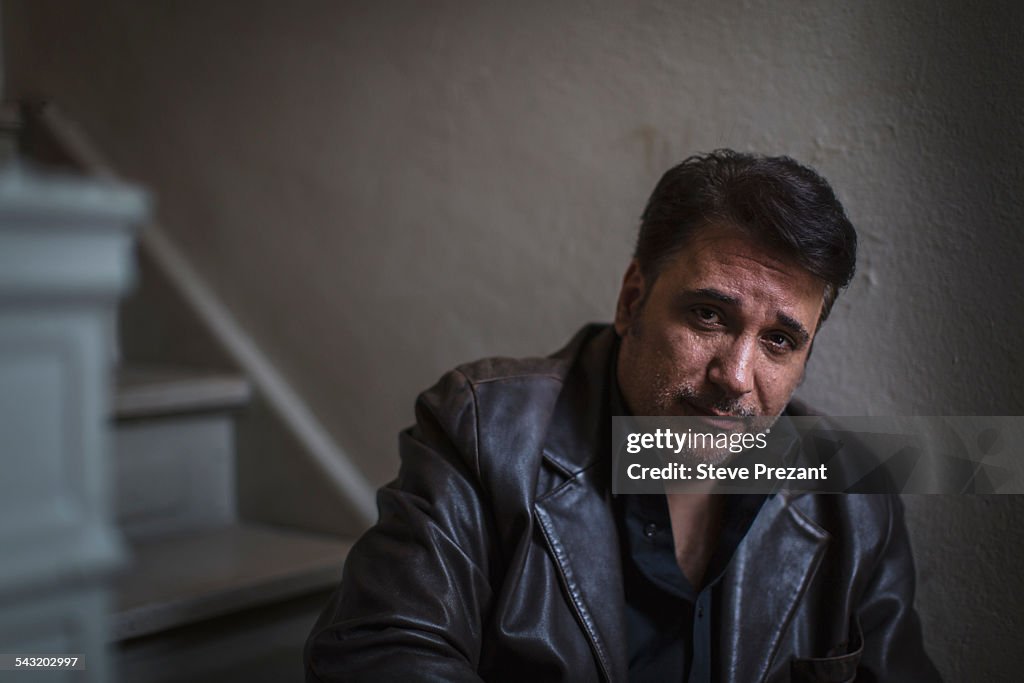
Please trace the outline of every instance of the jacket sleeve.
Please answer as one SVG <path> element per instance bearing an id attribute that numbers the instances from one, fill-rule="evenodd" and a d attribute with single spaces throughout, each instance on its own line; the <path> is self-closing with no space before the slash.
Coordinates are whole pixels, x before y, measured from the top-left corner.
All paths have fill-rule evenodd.
<path id="1" fill-rule="evenodd" d="M 476 411 L 472 385 L 456 370 L 418 398 L 416 425 L 400 435 L 401 468 L 397 479 L 378 491 L 379 521 L 355 544 L 346 561 L 342 581 L 312 631 L 305 647 L 306 682 L 403 680 L 408 681 L 477 681 L 483 623 L 492 599 L 490 576 L 495 537 L 491 517 L 483 502 L 477 458 Z"/>
<path id="2" fill-rule="evenodd" d="M 902 500 L 896 495 L 886 496 L 890 503 L 888 535 L 875 571 L 866 589 L 857 613 L 863 639 L 863 652 L 858 670 L 857 681 L 913 681 L 917 683 L 941 682 L 941 678 L 925 650 L 919 618 L 914 608 L 915 586 L 915 568 L 904 517 Z"/>

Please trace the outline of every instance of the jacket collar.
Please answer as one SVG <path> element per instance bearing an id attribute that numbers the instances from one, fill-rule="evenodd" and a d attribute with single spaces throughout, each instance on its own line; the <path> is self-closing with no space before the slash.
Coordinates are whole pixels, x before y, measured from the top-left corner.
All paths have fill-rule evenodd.
<path id="1" fill-rule="evenodd" d="M 593 324 L 581 329 L 565 348 L 555 354 L 555 358 L 563 358 L 571 363 L 554 409 L 549 429 L 544 442 L 544 456 L 562 471 L 574 475 L 592 466 L 610 454 L 609 390 L 609 376 L 613 352 L 617 347 L 617 336 L 612 326 Z"/>

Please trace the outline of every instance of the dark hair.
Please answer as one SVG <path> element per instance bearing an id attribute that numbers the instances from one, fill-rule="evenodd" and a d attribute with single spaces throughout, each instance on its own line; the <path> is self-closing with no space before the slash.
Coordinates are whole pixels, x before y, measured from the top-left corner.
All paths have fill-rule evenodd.
<path id="1" fill-rule="evenodd" d="M 829 184 L 815 171 L 786 156 L 770 157 L 720 149 L 707 154 L 691 156 L 664 174 L 651 195 L 644 211 L 634 256 L 646 281 L 652 284 L 668 260 L 684 247 L 695 230 L 716 222 L 728 223 L 750 233 L 753 238 L 792 257 L 809 272 L 826 282 L 820 325 L 827 317 L 840 290 L 848 285 L 854 274 L 857 242 L 856 232 Z"/>

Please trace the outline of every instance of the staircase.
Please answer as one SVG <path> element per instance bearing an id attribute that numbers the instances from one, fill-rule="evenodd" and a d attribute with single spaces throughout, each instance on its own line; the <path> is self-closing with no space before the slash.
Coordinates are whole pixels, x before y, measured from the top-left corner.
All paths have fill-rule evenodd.
<path id="1" fill-rule="evenodd" d="M 301 647 L 316 614 L 337 582 L 349 543 L 327 536 L 277 528 L 239 519 L 235 502 L 234 416 L 245 408 L 253 390 L 243 376 L 170 367 L 128 366 L 119 369 L 114 402 L 116 507 L 118 523 L 130 544 L 129 568 L 116 584 L 117 596 L 111 632 L 119 647 L 120 681 L 301 680 Z M 212 647 L 211 643 L 226 640 L 239 643 L 235 648 Z"/>
<path id="2" fill-rule="evenodd" d="M 117 519 L 132 549 L 133 567 L 120 582 L 113 634 L 119 641 L 151 635 L 244 609 L 336 586 L 347 545 L 329 538 L 239 520 L 234 487 L 234 415 L 244 410 L 253 390 L 243 376 L 166 367 L 126 367 L 119 369 L 115 401 L 115 470 Z"/>
<path id="3" fill-rule="evenodd" d="M 194 317 L 181 327 L 182 301 L 144 286 L 121 310 L 128 319 L 128 340 L 122 335 L 110 402 L 114 449 L 112 471 L 116 520 L 128 547 L 126 566 L 115 582 L 110 629 L 117 680 L 138 683 L 173 681 L 302 681 L 302 647 L 316 617 L 339 580 L 353 532 L 342 536 L 325 533 L 323 525 L 302 529 L 302 513 L 285 516 L 276 509 L 261 516 L 255 504 L 240 505 L 237 438 L 241 418 L 262 419 L 267 410 L 253 410 L 260 393 L 222 347 L 197 363 L 175 349 L 214 348 L 218 340 Z M 20 149 L 42 163 L 85 170 L 80 166 L 106 167 L 81 150 L 68 150 L 27 113 L 19 123 Z M 281 484 L 302 495 L 309 488 L 309 518 L 324 518 L 323 479 L 317 482 Z M 366 495 L 355 506 L 364 513 L 345 523 L 355 529 L 366 526 Z M 153 282 L 153 260 L 139 258 L 142 280 Z M 260 496 L 277 498 L 273 480 L 260 482 Z M 168 344 L 168 328 L 181 335 L 181 345 Z M 348 511 L 327 505 L 331 516 L 344 519 Z M 264 471 L 281 472 L 281 461 L 276 461 Z M 131 317 L 143 318 L 132 330 Z M 355 480 L 356 493 L 364 482 Z M 208 337 L 196 346 L 196 337 Z"/>

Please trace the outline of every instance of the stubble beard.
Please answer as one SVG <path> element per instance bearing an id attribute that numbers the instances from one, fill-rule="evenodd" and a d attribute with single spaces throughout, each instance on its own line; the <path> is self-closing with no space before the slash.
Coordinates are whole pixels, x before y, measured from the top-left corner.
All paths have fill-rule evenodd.
<path id="1" fill-rule="evenodd" d="M 746 418 L 741 431 L 751 433 L 764 432 L 777 420 L 778 416 L 765 416 L 755 407 L 740 399 L 697 389 L 692 383 L 676 383 L 662 371 L 655 371 L 652 404 L 640 408 L 650 416 L 678 416 L 683 406 L 692 406 L 705 411 L 737 418 Z M 700 464 L 721 465 L 736 456 L 729 449 L 684 446 L 680 451 L 669 456 L 671 461 L 692 467 Z M 638 319 L 626 329 L 628 335 L 639 341 L 642 328 Z M 692 431 L 711 432 L 721 431 L 708 427 L 694 427 Z"/>

